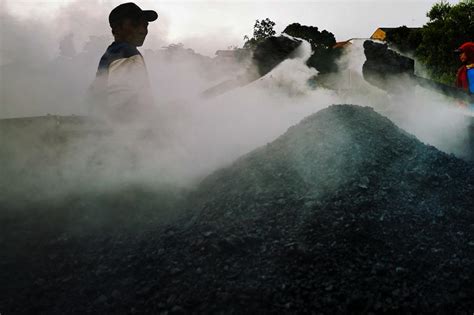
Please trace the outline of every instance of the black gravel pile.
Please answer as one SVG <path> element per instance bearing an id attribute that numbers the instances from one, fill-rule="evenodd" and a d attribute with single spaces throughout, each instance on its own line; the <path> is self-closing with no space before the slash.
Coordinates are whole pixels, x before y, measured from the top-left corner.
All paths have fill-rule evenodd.
<path id="1" fill-rule="evenodd" d="M 350 195 L 355 204 L 358 196 L 366 196 L 364 202 L 377 202 L 383 209 L 390 210 L 414 208 L 420 214 L 425 211 L 427 215 L 440 215 L 448 211 L 456 211 L 457 207 L 466 208 L 473 199 L 468 195 L 473 183 L 470 179 L 472 166 L 422 143 L 396 126 L 390 121 L 368 108 L 346 105 L 331 107 L 307 118 L 275 141 L 241 158 L 231 167 L 218 171 L 202 182 L 193 200 L 202 209 L 201 220 L 208 221 L 212 219 L 226 222 L 226 216 L 249 216 L 249 211 L 254 205 L 265 206 L 287 205 L 291 202 L 298 207 L 338 196 Z M 262 215 L 260 211 L 250 211 L 258 217 Z"/>
<path id="2" fill-rule="evenodd" d="M 364 79 L 373 85 L 386 90 L 397 93 L 402 93 L 407 89 L 402 87 L 397 87 L 393 79 L 400 79 L 400 75 L 404 75 L 403 82 L 414 75 L 414 65 L 415 63 L 413 59 L 403 56 L 394 51 L 389 49 L 387 44 L 382 44 L 368 40 L 364 42 L 364 52 L 367 59 L 366 60 L 363 65 L 363 71 Z"/>
<path id="3" fill-rule="evenodd" d="M 260 76 L 263 76 L 269 72 L 290 55 L 301 44 L 302 40 L 293 39 L 283 36 L 279 36 L 277 37 L 273 36 L 267 38 L 261 42 L 257 45 L 253 54 L 253 61 L 257 68 Z"/>
<path id="4" fill-rule="evenodd" d="M 132 233 L 101 233 L 72 236 L 65 233 L 36 243 L 29 256 L 25 254 L 14 262 L 10 255 L 1 265 L 0 281 L 8 289 L 1 293 L 0 306 L 7 313 L 138 313 L 280 313 L 452 313 L 467 314 L 474 309 L 474 197 L 473 165 L 425 145 L 369 108 L 347 105 L 329 107 L 307 118 L 275 141 L 241 158 L 232 165 L 208 176 L 186 200 L 189 214 L 170 226 Z"/>

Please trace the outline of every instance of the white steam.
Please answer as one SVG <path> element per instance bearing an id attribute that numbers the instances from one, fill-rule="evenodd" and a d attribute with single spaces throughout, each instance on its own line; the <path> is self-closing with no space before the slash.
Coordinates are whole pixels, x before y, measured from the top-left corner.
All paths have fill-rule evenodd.
<path id="1" fill-rule="evenodd" d="M 44 199 L 70 192 L 112 190 L 125 185 L 137 183 L 153 186 L 168 185 L 189 187 L 213 171 L 230 163 L 242 155 L 275 139 L 306 116 L 333 104 L 349 103 L 373 107 L 390 118 L 402 128 L 414 134 L 421 140 L 447 152 L 460 153 L 467 133 L 466 117 L 452 110 L 454 101 L 420 88 L 405 95 L 391 96 L 366 82 L 361 71 L 364 60 L 362 42 L 355 41 L 341 61 L 344 69 L 341 73 L 327 78 L 330 83 L 328 87 L 311 88 L 306 82 L 318 73 L 304 65 L 311 53 L 309 44 L 304 42 L 291 57 L 259 80 L 211 99 L 200 98 L 201 93 L 209 87 L 245 72 L 248 63 L 224 62 L 199 55 L 181 46 L 169 46 L 165 49 L 143 49 L 155 100 L 156 114 L 150 116 L 146 124 L 133 127 L 90 125 L 86 128 L 77 125 L 57 126 L 53 116 L 48 126 L 31 124 L 12 133 L 1 133 L 2 149 L 0 156 L 10 181 L 1 183 L 6 187 L 0 195 L 0 199 L 24 195 L 27 190 Z M 87 90 L 94 78 L 99 59 L 111 40 L 111 35 L 90 36 L 83 48 L 67 49 L 68 40 L 63 41 L 63 55 L 53 54 L 53 59 L 48 58 L 47 48 L 43 54 L 40 44 L 59 47 L 47 31 L 43 33 L 36 23 L 16 20 L 2 13 L 4 26 L 22 38 L 17 44 L 14 37 L 7 37 L 2 43 L 0 118 L 48 115 L 89 115 L 89 105 L 84 101 Z M 67 140 L 47 137 L 61 132 L 63 128 L 68 136 Z M 78 37 L 71 26 L 66 36 L 71 33 Z M 4 42 L 8 44 L 9 50 L 5 50 Z M 40 30 L 34 34 L 33 28 Z"/>

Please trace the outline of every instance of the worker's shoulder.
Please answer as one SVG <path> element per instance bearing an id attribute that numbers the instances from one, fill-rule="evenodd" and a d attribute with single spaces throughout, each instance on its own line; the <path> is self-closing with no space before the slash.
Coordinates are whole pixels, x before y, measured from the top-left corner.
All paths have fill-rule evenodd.
<path id="1" fill-rule="evenodd" d="M 119 43 L 115 42 L 109 46 L 104 54 L 101 59 L 99 66 L 99 68 L 105 69 L 109 67 L 112 63 L 118 60 L 137 57 L 141 57 L 140 53 L 136 47 L 124 42 Z"/>
<path id="2" fill-rule="evenodd" d="M 140 55 L 140 53 L 136 47 L 124 42 L 119 43 L 115 42 L 108 47 L 107 51 L 109 55 L 114 56 L 120 58 L 127 58 L 132 57 L 138 55 Z"/>

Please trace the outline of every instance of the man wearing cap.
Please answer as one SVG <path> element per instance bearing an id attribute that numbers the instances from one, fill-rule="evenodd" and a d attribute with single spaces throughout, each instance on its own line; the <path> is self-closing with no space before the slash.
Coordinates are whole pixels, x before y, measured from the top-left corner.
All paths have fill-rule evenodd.
<path id="1" fill-rule="evenodd" d="M 459 53 L 459 58 L 463 65 L 458 69 L 456 81 L 455 83 L 457 87 L 462 89 L 469 93 L 474 94 L 474 42 L 466 42 L 457 49 L 456 52 Z"/>
<path id="2" fill-rule="evenodd" d="M 95 81 L 92 88 L 92 93 L 97 107 L 95 111 L 113 121 L 126 122 L 135 121 L 145 117 L 153 109 L 153 100 L 146 68 L 144 60 L 137 48 L 143 45 L 146 36 L 148 23 L 157 19 L 158 15 L 154 10 L 143 10 L 134 3 L 124 3 L 113 9 L 109 16 L 109 22 L 115 40 L 107 49 L 100 61 Z"/>

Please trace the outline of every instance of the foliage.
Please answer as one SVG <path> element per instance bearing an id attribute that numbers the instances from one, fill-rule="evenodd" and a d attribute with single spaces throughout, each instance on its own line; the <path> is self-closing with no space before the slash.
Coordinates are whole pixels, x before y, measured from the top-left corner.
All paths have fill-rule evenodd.
<path id="1" fill-rule="evenodd" d="M 319 32 L 318 27 L 301 25 L 298 23 L 294 23 L 287 26 L 283 32 L 291 36 L 303 39 L 310 43 L 313 53 L 307 62 L 308 66 L 316 68 L 319 72 L 324 73 L 335 71 L 337 71 L 336 59 L 337 60 L 341 53 L 339 49 L 335 49 L 333 48 L 336 43 L 334 35 L 326 30 Z"/>
<path id="2" fill-rule="evenodd" d="M 272 21 L 268 18 L 260 21 L 257 19 L 254 25 L 253 36 L 254 37 L 250 38 L 246 35 L 243 39 L 247 42 L 244 43 L 244 48 L 253 50 L 257 45 L 260 42 L 267 38 L 275 35 L 276 33 L 273 28 L 275 26 L 275 22 Z"/>
<path id="3" fill-rule="evenodd" d="M 262 40 L 275 35 L 277 33 L 272 29 L 275 25 L 275 23 L 268 18 L 265 18 L 267 19 L 261 21 L 257 20 L 254 26 L 253 38 L 254 38 L 258 41 Z"/>
<path id="4" fill-rule="evenodd" d="M 452 84 L 455 78 L 456 70 L 460 65 L 459 58 L 452 52 L 463 43 L 469 41 L 473 41 L 474 29 L 474 0 L 467 0 L 454 5 L 448 3 L 444 1 L 439 2 L 434 5 L 427 14 L 429 21 L 422 29 L 422 39 L 421 43 L 416 51 L 416 55 L 427 67 L 431 76 L 435 79 L 444 83 Z"/>

